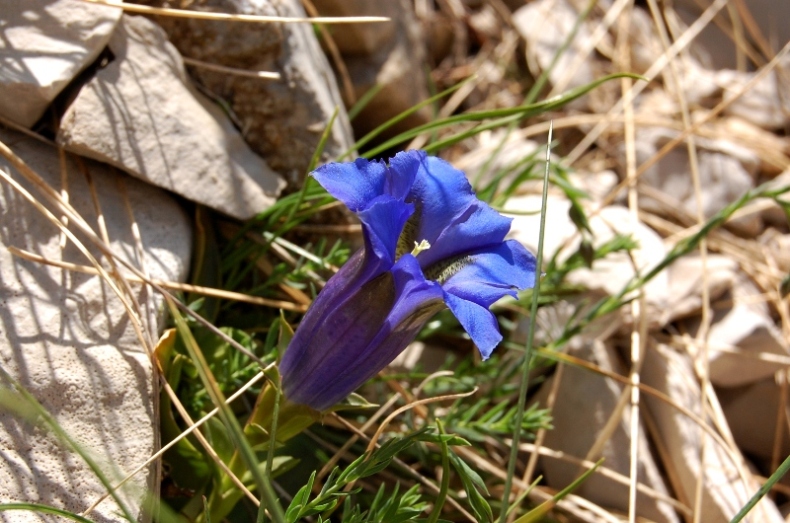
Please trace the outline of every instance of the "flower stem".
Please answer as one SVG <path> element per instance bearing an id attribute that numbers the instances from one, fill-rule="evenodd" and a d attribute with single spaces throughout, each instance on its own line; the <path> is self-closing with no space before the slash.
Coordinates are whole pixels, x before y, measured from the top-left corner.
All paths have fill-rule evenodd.
<path id="1" fill-rule="evenodd" d="M 501 508 L 499 518 L 499 523 L 505 523 L 507 516 L 510 498 L 522 427 L 522 421 L 524 417 L 529 380 L 529 372 L 532 355 L 540 286 L 540 278 L 542 263 L 548 189 L 549 181 L 550 155 L 553 130 L 553 123 L 549 128 L 546 157 L 546 164 L 543 187 L 539 237 L 536 268 L 536 275 L 533 290 L 530 316 L 529 333 L 527 337 L 525 354 L 523 363 L 516 417 L 515 418 L 511 449 Z"/>

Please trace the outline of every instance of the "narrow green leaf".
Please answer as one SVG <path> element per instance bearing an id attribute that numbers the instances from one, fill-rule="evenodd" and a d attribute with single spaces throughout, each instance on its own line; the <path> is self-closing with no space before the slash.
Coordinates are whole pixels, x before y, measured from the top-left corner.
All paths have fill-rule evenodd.
<path id="1" fill-rule="evenodd" d="M 575 490 L 592 474 L 596 471 L 599 466 L 603 463 L 604 459 L 600 459 L 597 463 L 564 489 L 559 492 L 550 500 L 546 501 L 526 514 L 517 519 L 514 523 L 535 523 L 543 520 L 545 516 L 556 504 L 560 500 Z"/>
<path id="2" fill-rule="evenodd" d="M 36 512 L 41 514 L 45 514 L 59 516 L 80 523 L 93 523 L 91 520 L 71 512 L 47 505 L 34 503 L 5 503 L 0 505 L 0 512 L 9 511 L 25 511 Z"/>
<path id="3" fill-rule="evenodd" d="M 479 521 L 493 521 L 493 513 L 489 504 L 486 499 L 482 496 L 481 491 L 488 495 L 488 492 L 481 477 L 473 470 L 459 457 L 454 453 L 449 453 L 450 461 L 462 482 L 469 503 L 473 513 Z"/>

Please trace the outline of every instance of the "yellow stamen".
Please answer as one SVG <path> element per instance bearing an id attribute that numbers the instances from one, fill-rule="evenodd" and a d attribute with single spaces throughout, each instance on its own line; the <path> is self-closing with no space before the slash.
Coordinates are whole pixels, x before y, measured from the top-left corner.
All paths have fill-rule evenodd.
<path id="1" fill-rule="evenodd" d="M 419 244 L 415 241 L 414 244 L 414 248 L 411 253 L 415 257 L 420 253 L 426 250 L 430 249 L 431 246 L 430 243 L 423 239 Z"/>

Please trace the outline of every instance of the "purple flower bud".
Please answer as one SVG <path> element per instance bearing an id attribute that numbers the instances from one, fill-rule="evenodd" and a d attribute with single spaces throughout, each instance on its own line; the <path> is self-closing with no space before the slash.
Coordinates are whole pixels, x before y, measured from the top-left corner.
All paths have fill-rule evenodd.
<path id="1" fill-rule="evenodd" d="M 537 260 L 519 242 L 504 239 L 510 228 L 510 221 L 476 197 L 464 174 L 439 158 L 427 156 L 424 151 L 410 151 L 397 154 L 389 163 L 358 159 L 354 162 L 327 164 L 312 174 L 323 187 L 358 216 L 362 225 L 365 245 L 327 283 L 303 318 L 280 364 L 284 393 L 289 400 L 323 410 L 331 407 L 387 366 L 415 337 L 432 315 L 448 306 L 486 359 L 502 339 L 495 317 L 488 308 L 505 295 L 516 296 L 518 290 L 533 287 Z"/>

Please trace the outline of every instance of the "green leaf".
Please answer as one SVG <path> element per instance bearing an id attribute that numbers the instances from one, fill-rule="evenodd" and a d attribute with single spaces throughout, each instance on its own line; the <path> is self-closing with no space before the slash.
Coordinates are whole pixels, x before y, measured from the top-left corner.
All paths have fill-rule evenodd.
<path id="1" fill-rule="evenodd" d="M 0 512 L 17 510 L 18 511 L 27 511 L 58 516 L 80 523 L 93 523 L 91 520 L 71 512 L 47 505 L 34 503 L 6 503 L 4 504 L 0 504 Z"/>
<path id="2" fill-rule="evenodd" d="M 601 458 L 597 463 L 564 489 L 559 492 L 551 499 L 544 502 L 516 520 L 514 523 L 535 523 L 542 520 L 549 511 L 555 506 L 558 501 L 562 499 L 577 488 L 605 461 Z"/>
<path id="3" fill-rule="evenodd" d="M 288 523 L 296 523 L 302 516 L 301 511 L 307 506 L 312 489 L 315 480 L 316 472 L 314 471 L 304 486 L 299 489 L 289 506 L 285 512 L 285 518 Z"/>
<path id="4" fill-rule="evenodd" d="M 469 503 L 473 513 L 479 521 L 493 521 L 493 513 L 489 504 L 486 499 L 482 496 L 481 491 L 487 495 L 489 494 L 481 477 L 472 469 L 459 457 L 455 453 L 451 452 L 449 456 L 452 464 L 461 479 Z"/>

